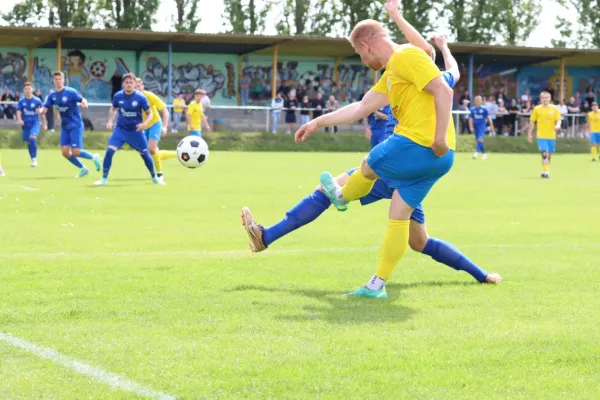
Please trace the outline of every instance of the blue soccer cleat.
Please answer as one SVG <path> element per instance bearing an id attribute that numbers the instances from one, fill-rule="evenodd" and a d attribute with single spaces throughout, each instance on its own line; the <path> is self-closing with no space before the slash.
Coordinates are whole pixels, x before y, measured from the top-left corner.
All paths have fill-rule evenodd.
<path id="1" fill-rule="evenodd" d="M 344 296 L 351 297 L 363 297 L 368 298 L 389 299 L 384 285 L 380 290 L 370 290 L 367 286 L 363 286 L 357 290 L 349 293 Z"/>
<path id="2" fill-rule="evenodd" d="M 84 177 L 89 174 L 89 169 L 85 168 L 81 168 L 76 178 L 80 178 Z"/>
<path id="3" fill-rule="evenodd" d="M 96 171 L 100 171 L 101 167 L 101 162 L 102 160 L 99 154 L 94 154 L 92 160 L 94 163 L 96 170 Z"/>
<path id="4" fill-rule="evenodd" d="M 320 176 L 320 182 L 325 194 L 330 200 L 334 206 L 337 210 L 342 212 L 347 210 L 347 205 L 337 197 L 336 192 L 340 187 L 337 183 L 332 175 L 328 172 L 323 172 Z"/>

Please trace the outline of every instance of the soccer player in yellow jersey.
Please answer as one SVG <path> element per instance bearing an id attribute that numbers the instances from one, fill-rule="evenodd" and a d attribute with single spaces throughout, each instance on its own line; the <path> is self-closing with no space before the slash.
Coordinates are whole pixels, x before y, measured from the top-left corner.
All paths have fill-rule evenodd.
<path id="1" fill-rule="evenodd" d="M 591 148 L 592 161 L 595 162 L 597 157 L 600 146 L 600 112 L 598 108 L 598 103 L 594 101 L 592 104 L 592 111 L 588 115 L 588 121 L 589 133 Z"/>
<path id="2" fill-rule="evenodd" d="M 533 131 L 537 122 L 537 144 L 542 157 L 542 164 L 543 170 L 541 177 L 546 179 L 550 177 L 549 175 L 550 165 L 552 155 L 555 151 L 556 145 L 556 134 L 561 128 L 561 115 L 557 106 L 551 104 L 551 96 L 549 92 L 543 91 L 540 95 L 541 104 L 535 107 L 530 118 L 531 123 L 529 127 L 528 139 L 531 144 L 533 140 Z"/>
<path id="3" fill-rule="evenodd" d="M 189 135 L 202 137 L 202 123 L 206 128 L 206 130 L 210 132 L 211 128 L 208 122 L 204 113 L 204 108 L 202 102 L 203 91 L 201 89 L 197 89 L 194 94 L 194 99 L 188 106 L 187 112 L 188 120 L 188 127 Z"/>
<path id="4" fill-rule="evenodd" d="M 376 273 L 366 285 L 348 295 L 375 298 L 388 298 L 384 287 L 408 247 L 411 214 L 421 203 L 436 182 L 450 170 L 454 161 L 455 133 L 451 118 L 451 111 L 453 91 L 444 80 L 440 71 L 425 51 L 412 45 L 396 45 L 381 24 L 373 19 L 358 22 L 348 39 L 365 65 L 377 71 L 385 66 L 386 70 L 377 84 L 366 94 L 362 100 L 320 117 L 302 126 L 296 133 L 295 140 L 301 142 L 322 127 L 347 124 L 367 116 L 387 104 L 391 105 L 393 115 L 399 122 L 392 136 L 372 149 L 357 171 L 350 176 L 343 187 L 339 187 L 329 172 L 321 173 L 321 185 L 324 192 L 338 210 L 345 211 L 347 204 L 368 194 L 377 178 L 383 178 L 394 191 L 390 205 L 388 226 L 381 249 L 380 258 Z"/>
<path id="5" fill-rule="evenodd" d="M 162 167 L 162 159 L 175 158 L 176 156 L 176 152 L 169 152 L 171 153 L 175 153 L 175 155 L 171 157 L 167 157 L 159 151 L 158 144 L 161 138 L 167 135 L 169 116 L 168 110 L 164 102 L 157 96 L 153 93 L 145 90 L 144 84 L 142 78 L 136 78 L 136 89 L 144 94 L 148 100 L 153 113 L 153 117 L 148 127 L 145 131 L 145 134 L 148 141 L 148 149 L 154 162 L 157 175 L 161 180 L 163 176 Z M 145 112 L 142 118 L 146 118 Z"/>

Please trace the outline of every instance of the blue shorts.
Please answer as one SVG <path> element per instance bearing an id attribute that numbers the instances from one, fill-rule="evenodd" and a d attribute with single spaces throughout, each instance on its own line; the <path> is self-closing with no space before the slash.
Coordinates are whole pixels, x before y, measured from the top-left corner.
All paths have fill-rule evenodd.
<path id="1" fill-rule="evenodd" d="M 382 178 L 376 180 L 374 185 L 371 191 L 365 196 L 359 199 L 360 202 L 363 206 L 374 203 L 380 200 L 385 199 L 391 199 L 394 189 L 391 188 Z M 413 211 L 411 215 L 411 219 L 421 224 L 425 224 L 425 218 L 424 211 L 420 203 Z M 351 176 L 358 168 L 354 168 L 346 172 Z"/>
<path id="2" fill-rule="evenodd" d="M 383 178 L 390 187 L 397 190 L 404 201 L 415 210 L 423 201 L 435 183 L 451 169 L 454 159 L 454 150 L 450 151 L 442 157 L 437 157 L 429 147 L 422 146 L 403 136 L 395 134 L 371 150 L 367 160 L 368 164 L 379 177 Z"/>
<path id="3" fill-rule="evenodd" d="M 539 147 L 540 152 L 544 152 L 551 153 L 549 154 L 555 153 L 556 144 L 556 140 L 554 139 L 537 139 L 538 149 Z"/>
<path id="4" fill-rule="evenodd" d="M 72 148 L 79 148 L 79 149 L 83 148 L 83 137 L 84 127 L 83 121 L 79 127 L 63 128 L 61 130 L 60 142 L 60 146 L 69 146 Z"/>
<path id="5" fill-rule="evenodd" d="M 475 138 L 476 140 L 480 140 L 484 138 L 485 136 L 485 129 L 484 129 L 481 131 L 475 130 Z"/>
<path id="6" fill-rule="evenodd" d="M 22 129 L 22 139 L 23 143 L 28 141 L 30 136 L 38 137 L 40 130 L 40 126 L 39 122 L 35 124 L 30 126 L 23 126 Z"/>
<path id="7" fill-rule="evenodd" d="M 153 125 L 145 130 L 144 133 L 147 140 L 155 140 L 160 141 L 162 134 L 162 121 L 158 121 Z"/>
<path id="8" fill-rule="evenodd" d="M 148 145 L 146 137 L 143 132 L 130 131 L 126 131 L 116 128 L 113 133 L 109 139 L 108 144 L 109 146 L 113 146 L 119 149 L 126 143 L 139 152 L 147 151 Z"/>
<path id="9" fill-rule="evenodd" d="M 382 142 L 387 138 L 387 135 L 383 132 L 379 132 L 375 131 L 374 133 L 373 131 L 370 139 L 370 143 L 372 149 L 373 148 Z"/>
<path id="10" fill-rule="evenodd" d="M 600 145 L 600 133 L 591 133 L 590 138 L 590 140 L 591 144 Z"/>
<path id="11" fill-rule="evenodd" d="M 202 137 L 202 131 L 190 131 L 187 133 L 191 136 L 195 136 Z"/>

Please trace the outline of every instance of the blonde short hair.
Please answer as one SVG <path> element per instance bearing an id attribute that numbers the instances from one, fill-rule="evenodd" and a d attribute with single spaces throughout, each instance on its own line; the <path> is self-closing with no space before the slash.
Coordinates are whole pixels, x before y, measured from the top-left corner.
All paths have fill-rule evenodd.
<path id="1" fill-rule="evenodd" d="M 381 23 L 375 20 L 363 20 L 358 23 L 354 28 L 348 38 L 353 47 L 362 42 L 366 43 L 374 38 L 381 37 L 385 37 L 389 35 Z"/>

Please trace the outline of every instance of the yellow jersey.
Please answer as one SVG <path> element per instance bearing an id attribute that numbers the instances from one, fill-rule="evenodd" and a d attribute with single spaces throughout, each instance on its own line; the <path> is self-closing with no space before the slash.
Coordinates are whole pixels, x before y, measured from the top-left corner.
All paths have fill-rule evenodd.
<path id="1" fill-rule="evenodd" d="M 595 112 L 592 112 L 594 111 L 588 113 L 588 115 L 589 129 L 590 133 L 600 133 L 600 110 L 599 110 Z"/>
<path id="2" fill-rule="evenodd" d="M 162 115 L 158 112 L 163 110 L 166 106 L 164 102 L 160 98 L 150 91 L 144 90 L 143 93 L 148 100 L 150 107 L 152 111 L 153 115 L 152 119 L 147 127 L 150 127 L 162 120 L 161 116 Z M 143 116 L 144 120 L 148 117 L 145 112 L 143 112 Z"/>
<path id="3" fill-rule="evenodd" d="M 556 132 L 555 127 L 557 122 L 561 120 L 561 115 L 558 107 L 550 103 L 548 106 L 540 105 L 536 106 L 533 111 L 530 120 L 537 123 L 537 138 L 542 139 L 556 139 Z"/>
<path id="4" fill-rule="evenodd" d="M 203 109 L 203 105 L 200 103 L 195 102 L 197 101 L 192 101 L 188 107 L 188 113 L 190 116 L 189 120 L 189 124 L 191 128 L 190 130 L 195 131 L 201 131 L 201 122 L 204 115 Z"/>
<path id="5" fill-rule="evenodd" d="M 185 101 L 186 100 L 177 98 L 173 100 L 173 109 L 175 113 L 182 113 L 184 109 L 185 105 Z"/>
<path id="6" fill-rule="evenodd" d="M 399 123 L 394 129 L 395 133 L 408 138 L 414 142 L 426 147 L 431 147 L 435 138 L 436 118 L 434 96 L 430 93 L 423 90 L 426 85 L 434 79 L 442 75 L 439 69 L 428 55 L 422 50 L 414 46 L 407 44 L 395 47 L 394 51 L 386 66 L 386 71 L 372 90 L 383 94 L 387 94 L 393 115 Z M 452 117 L 450 117 L 447 133 L 447 141 L 450 148 L 454 150 L 456 146 L 456 136 Z"/>

